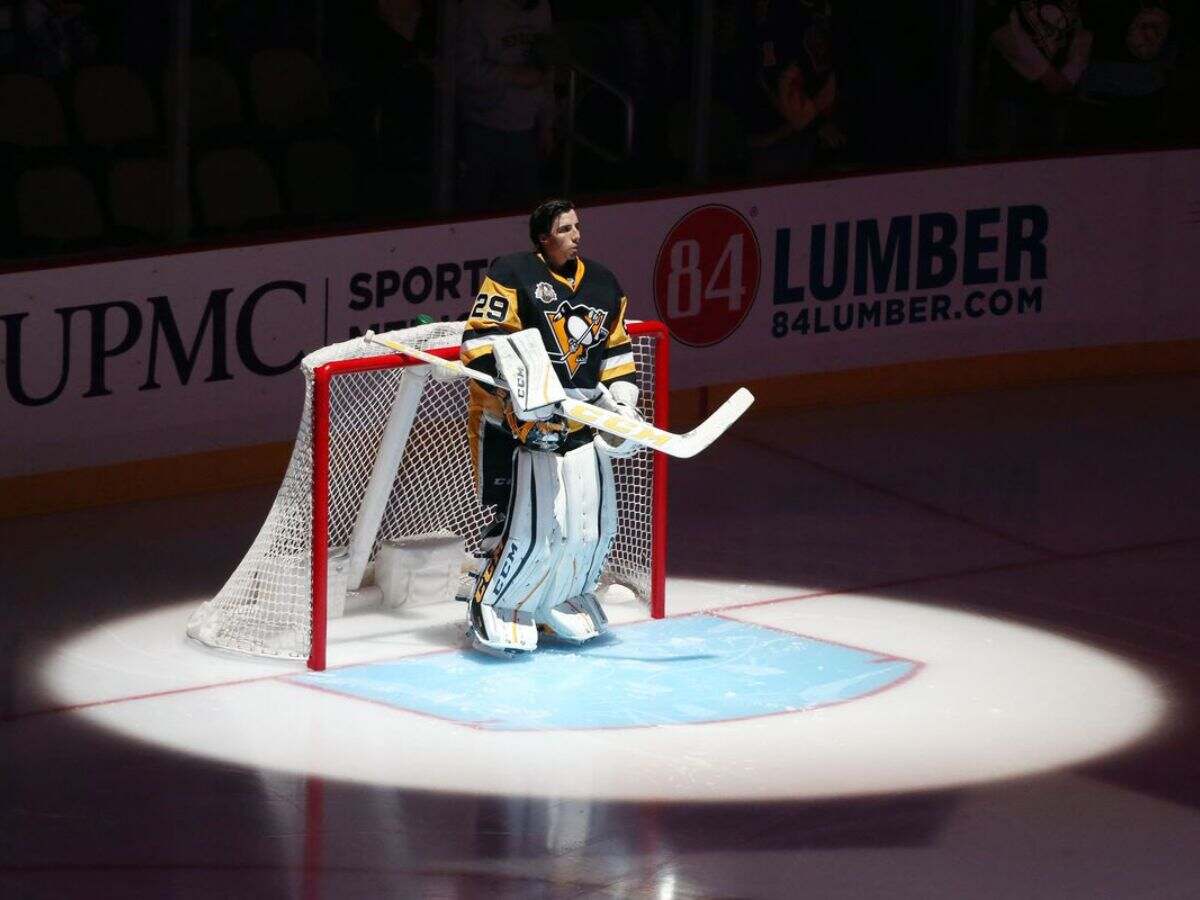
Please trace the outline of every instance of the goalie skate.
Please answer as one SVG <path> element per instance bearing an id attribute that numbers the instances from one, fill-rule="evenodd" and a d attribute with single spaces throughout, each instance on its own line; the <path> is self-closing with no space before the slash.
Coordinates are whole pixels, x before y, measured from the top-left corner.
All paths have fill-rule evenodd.
<path id="1" fill-rule="evenodd" d="M 539 626 L 546 628 L 558 638 L 573 643 L 580 644 L 607 633 L 608 619 L 594 594 L 585 593 L 560 603 L 549 609 L 539 612 L 537 619 Z"/>
<path id="2" fill-rule="evenodd" d="M 469 636 L 473 647 L 482 652 L 502 658 L 509 658 L 533 651 L 537 648 L 538 632 L 532 616 L 519 610 L 497 610 L 492 606 L 472 601 L 469 608 Z"/>

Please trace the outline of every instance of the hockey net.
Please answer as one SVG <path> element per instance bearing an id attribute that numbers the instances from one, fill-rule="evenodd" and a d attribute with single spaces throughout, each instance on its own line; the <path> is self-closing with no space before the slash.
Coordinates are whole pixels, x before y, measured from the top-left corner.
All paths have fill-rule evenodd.
<path id="1" fill-rule="evenodd" d="M 306 394 L 300 426 L 284 479 L 265 521 L 247 553 L 219 593 L 196 610 L 188 621 L 187 635 L 213 647 L 263 656 L 308 659 L 310 668 L 324 669 L 327 610 L 338 615 L 340 604 L 331 596 L 330 553 L 353 545 L 369 556 L 366 578 L 380 545 L 410 536 L 450 532 L 461 537 L 468 553 L 478 552 L 480 539 L 496 512 L 480 504 L 473 478 L 467 434 L 467 380 L 432 374 L 430 368 L 357 338 L 317 350 L 301 360 Z M 663 614 L 663 559 L 665 555 L 665 460 L 648 449 L 614 461 L 619 527 L 601 583 L 625 585 L 660 618 Z M 642 416 L 660 427 L 666 427 L 666 329 L 659 323 L 629 322 L 628 326 L 637 366 Z M 463 322 L 429 324 L 389 333 L 385 337 L 449 358 L 457 358 Z"/>

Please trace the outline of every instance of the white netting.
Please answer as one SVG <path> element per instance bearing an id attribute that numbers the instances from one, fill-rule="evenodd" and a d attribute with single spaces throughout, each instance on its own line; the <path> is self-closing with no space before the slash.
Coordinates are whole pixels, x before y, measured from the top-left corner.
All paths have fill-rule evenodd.
<path id="1" fill-rule="evenodd" d="M 299 430 L 285 477 L 265 522 L 247 554 L 219 593 L 196 610 L 186 627 L 188 635 L 214 647 L 270 656 L 306 658 L 311 650 L 313 395 L 313 372 L 325 363 L 384 355 L 383 348 L 355 339 L 317 350 L 304 358 L 305 401 Z M 477 550 L 480 534 L 492 519 L 493 509 L 479 505 L 472 476 L 466 425 L 466 380 L 430 378 L 426 383 L 371 553 L 372 560 L 382 541 L 442 531 L 461 535 L 469 552 Z M 404 367 L 397 355 L 395 367 L 338 374 L 330 380 L 328 548 L 348 545 Z M 620 526 L 602 581 L 626 585 L 648 604 L 651 592 L 653 465 L 652 452 L 644 449 L 627 458 L 614 460 Z M 655 384 L 654 339 L 630 325 L 639 377 L 642 415 L 653 422 Z M 463 323 L 437 323 L 390 333 L 385 336 L 421 349 L 459 346 Z"/>

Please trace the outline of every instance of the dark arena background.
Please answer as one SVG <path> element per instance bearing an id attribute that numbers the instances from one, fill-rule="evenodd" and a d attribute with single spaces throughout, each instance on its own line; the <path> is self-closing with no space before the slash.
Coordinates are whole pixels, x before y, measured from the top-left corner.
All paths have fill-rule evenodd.
<path id="1" fill-rule="evenodd" d="M 932 0 L 887 5 L 828 0 L 460 0 L 130 0 L 0 0 L 0 758 L 0 894 L 6 898 L 771 897 L 1191 898 L 1200 895 L 1200 271 L 1200 20 L 1193 0 Z M 546 637 L 534 654 L 498 660 L 470 648 L 463 602 L 387 603 L 419 573 L 384 561 L 414 535 L 436 533 L 475 551 L 495 511 L 478 504 L 467 455 L 463 384 L 363 340 L 368 330 L 422 342 L 456 359 L 463 320 L 495 300 L 484 279 L 497 257 L 529 249 L 529 212 L 548 196 L 575 201 L 588 273 L 610 268 L 626 297 L 645 418 L 675 433 L 694 429 L 744 385 L 757 400 L 714 444 L 688 460 L 645 449 L 617 465 L 619 530 L 600 593 L 610 633 L 580 646 Z"/>

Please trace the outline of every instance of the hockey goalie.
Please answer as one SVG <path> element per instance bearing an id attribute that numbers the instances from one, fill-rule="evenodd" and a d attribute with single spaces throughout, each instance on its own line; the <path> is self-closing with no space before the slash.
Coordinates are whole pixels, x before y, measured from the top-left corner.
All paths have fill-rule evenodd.
<path id="1" fill-rule="evenodd" d="M 484 558 L 469 601 L 468 628 L 475 648 L 508 657 L 537 649 L 539 634 L 550 633 L 575 644 L 591 640 L 607 631 L 607 619 L 594 593 L 618 527 L 613 460 L 645 448 L 686 459 L 704 450 L 753 403 L 752 393 L 741 387 L 693 431 L 678 435 L 641 420 L 633 349 L 625 324 L 627 301 L 614 275 L 598 263 L 579 256 L 579 219 L 570 201 L 554 200 L 537 207 L 530 219 L 529 233 L 535 250 L 498 258 L 484 279 L 464 329 L 458 361 L 451 361 L 368 331 L 363 339 L 470 380 L 467 423 L 474 478 L 482 506 L 498 510 L 492 526 L 479 542 Z"/>
<path id="2" fill-rule="evenodd" d="M 562 403 L 568 399 L 589 402 L 639 422 L 633 355 L 624 322 L 627 301 L 611 271 L 578 255 L 579 216 L 567 201 L 551 201 L 535 209 L 529 224 L 534 250 L 497 259 L 482 284 L 464 331 L 460 359 L 467 367 L 493 377 L 502 387 L 471 381 L 468 428 L 480 501 L 501 511 L 482 545 L 487 556 L 469 604 L 470 638 L 476 648 L 505 656 L 535 650 L 540 631 L 571 642 L 584 642 L 605 633 L 607 620 L 594 592 L 617 528 L 612 458 L 637 451 L 638 444 L 562 416 Z"/>

